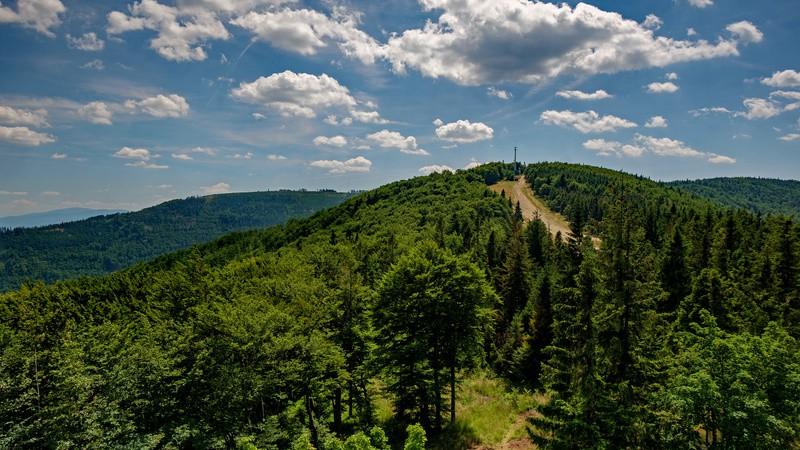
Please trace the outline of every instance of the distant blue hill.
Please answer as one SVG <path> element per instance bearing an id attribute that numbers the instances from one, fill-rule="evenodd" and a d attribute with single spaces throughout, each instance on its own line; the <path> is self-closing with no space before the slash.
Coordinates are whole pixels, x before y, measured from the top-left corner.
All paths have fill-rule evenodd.
<path id="1" fill-rule="evenodd" d="M 44 226 L 81 220 L 93 217 L 127 212 L 123 210 L 114 210 L 83 208 L 65 208 L 42 212 L 12 216 L 0 217 L 0 228 L 16 228 L 23 227 L 27 228 Z"/>

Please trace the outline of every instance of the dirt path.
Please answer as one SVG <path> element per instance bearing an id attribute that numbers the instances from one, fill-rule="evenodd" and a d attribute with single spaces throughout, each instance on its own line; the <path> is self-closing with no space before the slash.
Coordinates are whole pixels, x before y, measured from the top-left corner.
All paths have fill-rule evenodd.
<path id="1" fill-rule="evenodd" d="M 555 236 L 559 231 L 564 239 L 569 235 L 570 229 L 568 221 L 561 215 L 551 210 L 539 199 L 534 196 L 524 176 L 520 176 L 516 181 L 502 181 L 491 186 L 490 189 L 498 193 L 505 191 L 506 196 L 511 198 L 514 204 L 519 201 L 523 216 L 526 221 L 534 220 L 532 219 L 538 215 L 548 228 L 551 234 Z"/>

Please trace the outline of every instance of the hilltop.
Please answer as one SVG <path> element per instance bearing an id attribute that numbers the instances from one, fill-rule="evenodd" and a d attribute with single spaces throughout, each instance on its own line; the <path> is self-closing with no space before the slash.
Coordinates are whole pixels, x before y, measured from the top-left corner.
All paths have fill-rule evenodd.
<path id="1" fill-rule="evenodd" d="M 674 181 L 667 184 L 687 191 L 730 207 L 746 209 L 759 214 L 781 214 L 800 218 L 800 181 L 759 178 L 733 177 L 731 178 L 716 178 L 696 180 Z"/>
<path id="2" fill-rule="evenodd" d="M 263 192 L 222 194 L 174 200 L 135 212 L 100 216 L 78 221 L 29 229 L 14 229 L 0 232 L 0 291 L 19 287 L 23 282 L 41 280 L 48 282 L 81 276 L 108 273 L 160 255 L 208 241 L 234 231 L 261 228 L 283 223 L 290 219 L 306 217 L 317 211 L 339 204 L 353 194 L 328 191 L 273 191 Z"/>
<path id="3" fill-rule="evenodd" d="M 463 171 L 412 178 L 356 195 L 338 205 L 275 227 L 234 233 L 105 276 L 33 285 L 0 296 L 0 381 L 0 440 L 11 447 L 272 448 L 344 448 L 387 449 L 386 437 L 396 448 L 426 432 L 430 448 L 560 448 L 709 448 L 713 439 L 725 447 L 792 448 L 800 435 L 800 295 L 798 279 L 800 228 L 795 221 L 728 209 L 675 188 L 620 172 L 573 164 L 543 163 L 521 167 L 534 199 L 567 221 L 569 236 L 555 240 L 546 225 L 488 187 L 514 179 L 511 165 L 494 163 Z M 588 235 L 600 239 L 597 250 Z"/>

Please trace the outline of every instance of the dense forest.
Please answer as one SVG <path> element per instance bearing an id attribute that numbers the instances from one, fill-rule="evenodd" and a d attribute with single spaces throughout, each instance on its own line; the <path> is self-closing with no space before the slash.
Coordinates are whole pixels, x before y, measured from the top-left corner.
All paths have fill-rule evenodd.
<path id="1" fill-rule="evenodd" d="M 289 219 L 306 217 L 317 211 L 339 204 L 353 194 L 328 191 L 273 191 L 265 192 L 222 194 L 173 200 L 136 212 L 109 215 L 56 225 L 34 228 L 0 229 L 0 291 L 18 288 L 24 281 L 41 280 L 47 282 L 74 277 L 107 273 L 160 255 L 214 239 L 230 232 L 271 226 L 283 223 Z"/>
<path id="2" fill-rule="evenodd" d="M 521 168 L 536 195 L 571 221 L 571 233 L 553 236 L 541 220 L 525 221 L 519 207 L 486 186 L 513 177 L 513 166 L 495 163 L 453 174 L 443 173 L 394 183 L 358 195 L 308 218 L 265 229 L 236 233 L 101 277 L 31 284 L 0 296 L 0 448 L 183 448 L 314 449 L 463 448 L 476 442 L 443 441 L 445 436 L 467 435 L 456 402 L 471 372 L 489 373 L 511 387 L 541 394 L 528 417 L 527 434 L 541 449 L 671 449 L 796 448 L 800 435 L 800 224 L 784 216 L 764 216 L 727 208 L 659 183 L 609 170 L 559 163 L 532 164 Z M 380 418 L 376 410 L 384 400 L 391 404 L 391 417 Z"/>
<path id="3" fill-rule="evenodd" d="M 691 192 L 729 207 L 746 209 L 759 214 L 773 214 L 793 216 L 795 219 L 800 217 L 800 181 L 741 177 L 716 178 L 687 181 L 675 181 L 666 184 Z"/>

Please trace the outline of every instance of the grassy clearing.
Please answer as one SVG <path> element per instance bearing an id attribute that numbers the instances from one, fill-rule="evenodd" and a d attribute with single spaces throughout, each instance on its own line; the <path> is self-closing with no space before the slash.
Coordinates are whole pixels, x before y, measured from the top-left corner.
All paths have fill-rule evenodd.
<path id="1" fill-rule="evenodd" d="M 535 448 L 527 438 L 526 426 L 527 418 L 531 416 L 533 407 L 544 400 L 541 395 L 509 388 L 507 383 L 484 372 L 477 372 L 467 376 L 460 384 L 457 395 L 457 420 L 455 425 L 447 427 L 441 435 L 430 440 L 431 450 L 504 449 L 526 450 Z M 377 395 L 374 404 L 378 421 L 388 429 L 397 428 L 392 422 L 393 413 L 391 400 L 384 395 Z"/>

